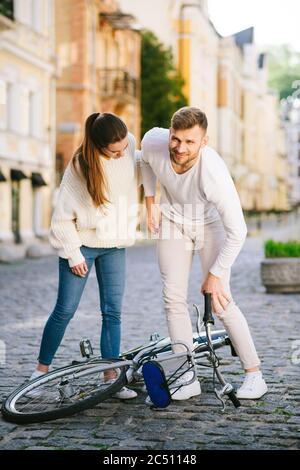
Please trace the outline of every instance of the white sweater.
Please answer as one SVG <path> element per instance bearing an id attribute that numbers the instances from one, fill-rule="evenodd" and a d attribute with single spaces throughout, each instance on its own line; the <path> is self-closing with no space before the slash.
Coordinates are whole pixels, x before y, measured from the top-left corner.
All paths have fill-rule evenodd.
<path id="1" fill-rule="evenodd" d="M 105 248 L 124 247 L 134 244 L 136 231 L 138 203 L 137 194 L 137 169 L 135 153 L 135 139 L 132 134 L 128 134 L 129 143 L 124 156 L 118 159 L 112 159 L 108 160 L 99 156 L 102 162 L 108 187 L 108 195 L 109 203 L 96 209 L 89 193 L 84 179 L 77 174 L 71 161 L 67 166 L 60 187 L 56 205 L 52 218 L 49 239 L 54 248 L 58 249 L 59 256 L 68 259 L 70 268 L 83 262 L 84 258 L 80 250 L 81 246 Z"/>
<path id="2" fill-rule="evenodd" d="M 156 178 L 160 179 L 161 193 L 160 207 L 163 214 L 168 218 L 180 224 L 205 225 L 213 222 L 221 218 L 226 232 L 226 239 L 222 248 L 210 270 L 212 274 L 221 277 L 225 270 L 231 267 L 245 241 L 247 230 L 238 194 L 228 170 L 222 158 L 211 147 L 205 146 L 196 164 L 183 174 L 177 174 L 172 166 L 169 153 L 169 130 L 160 128 L 154 128 L 145 134 L 142 144 L 141 170 L 145 196 L 154 196 L 156 191 Z"/>

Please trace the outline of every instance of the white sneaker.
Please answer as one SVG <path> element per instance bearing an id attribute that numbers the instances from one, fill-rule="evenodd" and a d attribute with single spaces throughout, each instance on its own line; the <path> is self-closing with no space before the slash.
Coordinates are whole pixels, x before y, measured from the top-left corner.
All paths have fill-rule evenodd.
<path id="1" fill-rule="evenodd" d="M 31 398 L 36 398 L 41 396 L 43 392 L 42 386 L 41 387 L 35 388 L 27 392 L 25 396 Z M 32 374 L 28 380 L 29 382 L 45 374 L 45 372 L 40 372 L 42 371 L 35 370 Z"/>
<path id="2" fill-rule="evenodd" d="M 187 385 L 183 385 L 185 383 L 191 380 L 193 376 L 193 371 L 188 371 L 190 372 L 187 372 L 181 377 L 175 381 L 175 383 L 171 385 L 177 386 L 181 385 L 183 386 L 181 386 L 178 390 L 173 393 L 172 392 L 173 386 L 172 387 L 170 390 L 172 400 L 185 400 L 190 398 L 201 394 L 201 388 L 200 383 L 197 378 L 191 383 Z"/>
<path id="3" fill-rule="evenodd" d="M 145 400 L 145 404 L 148 406 L 153 406 L 153 403 L 149 395 L 148 394 Z"/>
<path id="4" fill-rule="evenodd" d="M 262 376 L 260 371 L 256 373 L 246 373 L 246 376 L 242 385 L 237 391 L 236 396 L 240 399 L 258 399 L 262 397 L 268 390 L 266 383 Z"/>
<path id="5" fill-rule="evenodd" d="M 137 393 L 133 390 L 130 389 L 126 387 L 122 387 L 122 389 L 114 394 L 113 397 L 125 400 L 127 399 L 131 399 L 137 397 Z"/>

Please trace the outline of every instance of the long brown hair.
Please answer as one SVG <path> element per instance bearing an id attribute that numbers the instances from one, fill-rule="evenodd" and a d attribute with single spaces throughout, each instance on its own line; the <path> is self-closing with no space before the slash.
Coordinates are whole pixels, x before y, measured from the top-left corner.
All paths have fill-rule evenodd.
<path id="1" fill-rule="evenodd" d="M 72 162 L 76 171 L 76 162 L 78 161 L 82 174 L 86 181 L 88 191 L 96 207 L 100 206 L 109 201 L 107 197 L 107 185 L 101 161 L 99 154 L 110 144 L 123 140 L 126 136 L 128 131 L 124 122 L 117 116 L 111 113 L 93 113 L 86 119 L 85 126 L 85 132 L 83 141 L 74 154 Z"/>

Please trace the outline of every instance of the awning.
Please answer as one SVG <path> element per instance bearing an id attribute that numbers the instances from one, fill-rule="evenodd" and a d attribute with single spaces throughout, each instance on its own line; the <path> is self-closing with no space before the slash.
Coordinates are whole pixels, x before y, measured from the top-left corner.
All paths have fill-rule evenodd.
<path id="1" fill-rule="evenodd" d="M 23 172 L 23 171 L 15 169 L 11 169 L 10 173 L 11 175 L 11 180 L 16 181 L 22 181 L 20 180 L 28 178 Z"/>
<path id="2" fill-rule="evenodd" d="M 0 182 L 6 182 L 7 180 L 3 173 L 2 173 L 0 169 Z"/>
<path id="3" fill-rule="evenodd" d="M 32 179 L 32 186 L 35 187 L 47 186 L 47 184 L 44 179 L 42 175 L 40 173 L 36 172 L 32 172 L 31 181 Z"/>

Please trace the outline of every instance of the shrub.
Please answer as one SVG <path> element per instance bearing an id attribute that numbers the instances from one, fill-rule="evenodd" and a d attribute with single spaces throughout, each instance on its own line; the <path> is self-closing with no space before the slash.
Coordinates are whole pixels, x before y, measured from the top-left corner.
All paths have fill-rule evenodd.
<path id="1" fill-rule="evenodd" d="M 300 242 L 292 240 L 285 242 L 281 242 L 275 241 L 270 239 L 270 240 L 265 241 L 264 246 L 264 250 L 266 258 L 285 257 L 300 257 Z"/>

